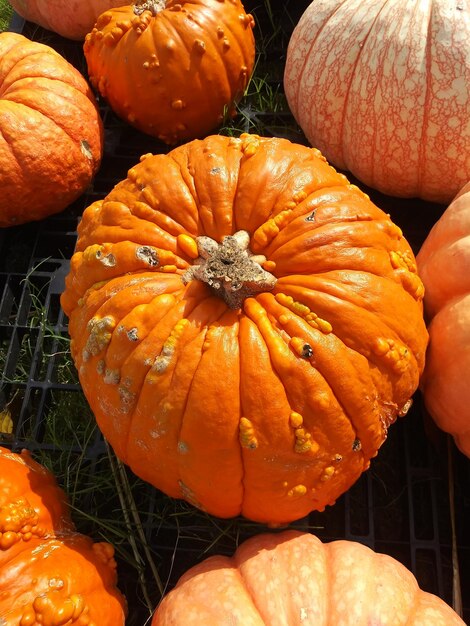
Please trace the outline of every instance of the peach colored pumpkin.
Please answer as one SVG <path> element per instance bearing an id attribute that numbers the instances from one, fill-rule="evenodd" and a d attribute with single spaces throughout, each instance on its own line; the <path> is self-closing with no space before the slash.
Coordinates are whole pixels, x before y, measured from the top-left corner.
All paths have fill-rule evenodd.
<path id="1" fill-rule="evenodd" d="M 470 98 L 468 92 L 470 81 L 470 25 L 468 1 L 446 0 L 388 0 L 315 0 L 307 8 L 293 32 L 288 48 L 284 86 L 290 108 L 311 144 L 321 150 L 333 165 L 349 171 L 364 183 L 387 194 L 405 197 L 418 197 L 447 204 L 470 177 Z"/>
<path id="2" fill-rule="evenodd" d="M 97 19 L 101 13 L 111 8 L 127 4 L 126 0 L 8 0 L 16 12 L 25 19 L 70 39 L 77 40 L 83 40 L 86 34 L 91 31 Z"/>
<path id="3" fill-rule="evenodd" d="M 417 256 L 418 268 L 425 286 L 425 310 L 429 320 L 430 343 L 428 349 L 425 370 L 420 384 L 427 409 L 440 428 L 452 434 L 460 450 L 470 458 L 470 245 L 470 181 L 462 189 L 432 229 Z"/>
<path id="4" fill-rule="evenodd" d="M 151 626 L 222 626 L 233 624 L 248 626 L 404 626 L 464 626 L 464 622 L 442 599 L 420 589 L 414 575 L 404 566 L 390 556 L 378 553 L 359 543 L 343 540 L 324 544 L 312 534 L 293 531 L 285 531 L 279 534 L 262 534 L 250 539 L 240 546 L 233 557 L 214 556 L 189 570 L 180 580 L 175 588 L 163 599 L 154 616 Z"/>

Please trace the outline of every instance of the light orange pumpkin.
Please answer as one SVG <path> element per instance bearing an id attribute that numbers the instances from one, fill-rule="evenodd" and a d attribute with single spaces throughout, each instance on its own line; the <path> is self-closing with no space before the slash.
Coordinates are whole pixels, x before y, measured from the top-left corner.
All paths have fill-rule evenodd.
<path id="1" fill-rule="evenodd" d="M 240 514 L 261 522 L 284 523 L 331 504 L 357 479 L 377 453 L 398 413 L 405 413 L 423 368 L 427 337 L 422 311 L 423 285 L 416 272 L 415 258 L 399 227 L 363 193 L 332 169 L 318 151 L 282 139 L 243 135 L 239 138 L 212 136 L 185 144 L 164 155 L 146 155 L 106 197 L 86 208 L 79 226 L 79 237 L 61 302 L 68 319 L 72 353 L 86 396 L 102 430 L 120 458 L 140 476 L 171 496 L 185 499 L 215 515 L 226 518 Z"/>
<path id="2" fill-rule="evenodd" d="M 74 40 L 83 40 L 86 34 L 91 31 L 99 15 L 110 8 L 127 4 L 127 0 L 9 0 L 12 7 L 19 15 L 28 21 L 35 23 L 64 37 Z"/>
<path id="3" fill-rule="evenodd" d="M 399 562 L 390 556 L 378 553 L 359 543 L 344 540 L 322 543 L 315 535 L 294 531 L 285 531 L 279 534 L 262 534 L 245 541 L 232 557 L 216 556 L 207 559 L 184 574 L 175 587 L 162 601 L 154 615 L 152 626 L 223 626 L 227 624 L 242 624 L 246 626 L 302 626 L 306 624 L 318 626 L 355 626 L 359 625 L 382 626 L 465 626 L 461 618 L 439 597 L 421 590 L 413 574 Z"/>
<path id="4" fill-rule="evenodd" d="M 470 181 L 461 190 L 430 231 L 417 256 L 418 268 L 426 289 L 424 302 L 429 324 L 430 342 L 428 348 L 425 370 L 420 384 L 427 409 L 440 428 L 453 435 L 457 445 L 463 453 L 470 457 L 470 251 Z"/>
<path id="5" fill-rule="evenodd" d="M 227 113 L 234 110 L 234 104 L 243 94 L 253 69 L 255 49 L 252 30 L 254 25 L 253 17 L 245 13 L 242 3 L 238 0 L 136 0 L 135 4 L 108 11 L 100 16 L 94 29 L 85 39 L 84 50 L 91 82 L 119 116 L 135 127 L 170 144 L 205 135 L 221 123 Z"/>
<path id="6" fill-rule="evenodd" d="M 307 8 L 293 32 L 288 48 L 284 79 L 285 91 L 290 108 L 311 144 L 320 149 L 335 166 L 349 171 L 362 182 L 387 194 L 406 197 L 417 197 L 447 204 L 470 177 L 470 99 L 468 95 L 470 80 L 470 24 L 468 3 L 454 0 L 387 0 L 314 0 Z"/>
<path id="7" fill-rule="evenodd" d="M 2 32 L 0 39 L 0 228 L 41 219 L 64 209 L 85 191 L 100 166 L 103 148 L 103 128 L 96 102 L 90 87 L 80 72 L 49 46 L 30 40 L 22 35 L 10 32 Z"/>
<path id="8" fill-rule="evenodd" d="M 0 623 L 4 626 L 66 625 L 71 626 L 124 626 L 126 611 L 125 600 L 116 587 L 116 564 L 113 557 L 114 551 L 111 545 L 103 542 L 95 543 L 89 538 L 75 532 L 65 497 L 51 473 L 32 459 L 27 451 L 17 454 L 0 447 Z"/>

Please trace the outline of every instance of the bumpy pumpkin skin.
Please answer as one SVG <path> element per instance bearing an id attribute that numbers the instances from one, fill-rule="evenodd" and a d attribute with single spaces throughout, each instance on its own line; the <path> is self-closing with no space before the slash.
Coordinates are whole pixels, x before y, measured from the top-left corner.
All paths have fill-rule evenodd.
<path id="1" fill-rule="evenodd" d="M 116 453 L 140 476 L 172 496 L 185 499 L 219 517 L 240 515 L 262 522 L 285 523 L 332 503 L 362 474 L 386 437 L 387 429 L 415 391 L 424 363 L 427 335 L 422 313 L 423 288 L 410 247 L 399 229 L 367 196 L 332 169 L 318 151 L 284 141 L 243 134 L 239 139 L 215 136 L 182 145 L 166 155 L 145 155 L 107 197 L 86 208 L 79 227 L 79 238 L 61 301 L 68 318 L 72 353 L 84 391 L 100 426 Z M 209 267 L 202 258 L 229 234 L 228 242 L 241 241 L 242 260 L 252 253 L 252 276 L 247 269 L 244 285 L 236 261 L 218 259 L 227 273 L 212 279 L 212 288 L 197 273 Z"/>
<path id="2" fill-rule="evenodd" d="M 85 39 L 84 50 L 91 82 L 119 116 L 140 130 L 170 144 L 205 135 L 222 122 L 224 115 L 243 94 L 253 69 L 255 49 L 252 30 L 254 25 L 253 17 L 245 13 L 240 0 L 166 0 L 153 0 L 144 4 L 153 6 L 153 10 L 143 10 L 142 2 L 108 11 L 100 16 L 94 29 Z"/>
<path id="3" fill-rule="evenodd" d="M 91 31 L 97 19 L 101 13 L 111 8 L 127 4 L 126 0 L 8 0 L 16 12 L 25 19 L 72 40 L 83 40 L 86 34 Z"/>
<path id="4" fill-rule="evenodd" d="M 92 91 L 84 77 L 60 55 L 48 46 L 32 41 L 17 33 L 5 32 L 0 34 L 0 189 L 0 227 L 6 227 L 40 219 L 64 209 L 87 188 L 100 165 L 103 147 L 103 127 Z"/>
<path id="5" fill-rule="evenodd" d="M 262 534 L 248 540 L 240 546 L 232 557 L 213 556 L 185 573 L 176 586 L 163 600 L 154 615 L 152 626 L 188 626 L 203 624 L 210 626 L 221 626 L 231 623 L 247 626 L 303 626 L 307 624 L 326 626 L 354 626 L 361 624 L 384 626 L 464 626 L 464 622 L 443 600 L 420 589 L 413 574 L 398 561 L 387 555 L 378 553 L 359 543 L 343 540 L 324 544 L 312 534 L 288 531 L 277 534 Z"/>
<path id="6" fill-rule="evenodd" d="M 51 473 L 44 467 L 33 460 L 28 451 L 17 454 L 0 447 L 0 510 L 2 514 L 0 521 L 0 529 L 3 534 L 2 526 L 9 520 L 10 528 L 8 536 L 0 535 L 0 550 L 4 550 L 19 542 L 23 537 L 26 541 L 33 537 L 39 538 L 45 537 L 65 529 L 73 528 L 64 492 L 60 489 Z M 11 526 L 14 509 L 20 511 L 26 511 L 25 503 L 29 503 L 30 511 L 26 518 L 16 515 L 15 529 Z M 0 551 L 0 563 L 6 553 Z"/>
<path id="7" fill-rule="evenodd" d="M 425 310 L 429 323 L 430 342 L 428 348 L 425 370 L 420 385 L 426 407 L 440 428 L 452 434 L 459 449 L 470 458 L 470 409 L 468 400 L 470 396 L 470 184 L 467 183 L 432 228 L 417 256 L 419 271 L 426 288 Z"/>
<path id="8" fill-rule="evenodd" d="M 4 626 L 63 626 L 124 626 L 126 603 L 116 587 L 116 565 L 113 547 L 106 543 L 95 543 L 89 538 L 75 532 L 64 493 L 57 485 L 54 478 L 44 467 L 33 461 L 28 452 L 23 451 L 20 456 L 0 447 L 0 623 Z"/>
<path id="9" fill-rule="evenodd" d="M 453 0 L 425 0 L 418 2 L 402 0 L 315 0 L 307 8 L 293 32 L 288 48 L 284 78 L 284 88 L 290 108 L 311 144 L 321 150 L 333 165 L 353 173 L 362 182 L 387 194 L 405 197 L 418 197 L 447 204 L 470 177 L 470 101 L 468 97 L 470 78 L 470 25 L 467 2 L 461 6 Z"/>

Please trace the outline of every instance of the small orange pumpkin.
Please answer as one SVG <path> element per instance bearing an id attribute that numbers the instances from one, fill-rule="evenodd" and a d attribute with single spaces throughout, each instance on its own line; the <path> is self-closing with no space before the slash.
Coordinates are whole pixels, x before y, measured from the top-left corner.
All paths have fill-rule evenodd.
<path id="1" fill-rule="evenodd" d="M 0 623 L 5 626 L 47 624 L 51 626 L 62 624 L 73 626 L 124 626 L 126 610 L 125 600 L 116 588 L 116 564 L 113 557 L 114 551 L 110 543 L 94 543 L 90 538 L 75 532 L 65 497 L 51 473 L 32 459 L 27 451 L 17 454 L 0 447 Z"/>
<path id="2" fill-rule="evenodd" d="M 418 268 L 426 289 L 424 303 L 429 325 L 430 342 L 428 348 L 425 370 L 420 385 L 426 407 L 440 428 L 452 434 L 459 449 L 470 458 L 470 242 L 470 181 L 461 190 L 430 231 L 417 256 Z"/>
<path id="3" fill-rule="evenodd" d="M 461 618 L 439 597 L 421 590 L 413 574 L 399 562 L 390 556 L 378 553 L 359 543 L 343 540 L 323 544 L 315 535 L 293 531 L 285 531 L 278 534 L 262 534 L 245 541 L 231 557 L 215 556 L 207 559 L 184 574 L 175 587 L 163 600 L 155 612 L 151 626 L 221 626 L 225 624 L 242 624 L 246 626 L 268 626 L 316 624 L 324 626 L 355 626 L 359 624 L 405 626 L 465 626 Z"/>
<path id="4" fill-rule="evenodd" d="M 131 125 L 169 144 L 204 135 L 221 123 L 227 110 L 232 110 L 235 101 L 242 97 L 253 69 L 255 48 L 252 30 L 254 25 L 253 17 L 245 13 L 240 0 L 136 0 L 135 4 L 106 11 L 99 18 L 95 27 L 85 40 L 84 50 L 91 83 L 107 100 L 114 111 Z"/>
<path id="5" fill-rule="evenodd" d="M 100 166 L 103 148 L 103 127 L 92 91 L 84 77 L 64 58 L 50 47 L 12 32 L 2 32 L 0 39 L 0 228 L 40 219 L 63 210 L 85 191 Z"/>
<path id="6" fill-rule="evenodd" d="M 406 411 L 424 365 L 427 335 L 422 313 L 423 288 L 412 252 L 399 227 L 362 192 L 329 166 L 318 151 L 282 139 L 243 135 L 239 138 L 212 136 L 185 144 L 164 155 L 146 155 L 106 197 L 86 208 L 79 226 L 79 237 L 61 302 L 68 319 L 72 353 L 86 396 L 102 430 L 120 458 L 141 477 L 172 496 L 186 499 L 216 516 L 227 517 L 241 514 L 260 522 L 285 523 L 333 503 L 368 467 L 398 414 Z"/>

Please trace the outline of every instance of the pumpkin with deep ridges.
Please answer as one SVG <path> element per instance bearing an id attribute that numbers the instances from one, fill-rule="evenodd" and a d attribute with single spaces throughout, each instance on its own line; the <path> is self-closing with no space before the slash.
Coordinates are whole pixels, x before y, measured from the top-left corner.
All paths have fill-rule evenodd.
<path id="1" fill-rule="evenodd" d="M 278 534 L 262 534 L 243 542 L 232 557 L 218 556 L 210 557 L 184 574 L 175 587 L 163 600 L 155 612 L 151 626 L 176 626 L 241 624 L 248 626 L 302 626 L 306 624 L 318 626 L 355 626 L 359 624 L 379 626 L 465 626 L 459 616 L 439 597 L 421 590 L 413 574 L 401 563 L 388 555 L 377 553 L 360 543 L 343 540 L 322 543 L 315 535 L 293 531 L 285 531 Z"/>
<path id="2" fill-rule="evenodd" d="M 184 498 L 215 515 L 225 517 L 241 514 L 258 521 L 283 524 L 334 502 L 363 472 L 386 438 L 388 427 L 408 406 L 424 365 L 427 336 L 422 313 L 423 288 L 412 252 L 399 227 L 361 191 L 329 166 L 318 151 L 282 139 L 243 135 L 239 138 L 213 136 L 185 144 L 164 155 L 145 155 L 107 197 L 86 208 L 78 228 L 79 237 L 61 302 L 68 317 L 72 353 L 84 391 L 102 430 L 120 458 L 140 476 L 172 496 Z"/>
<path id="3" fill-rule="evenodd" d="M 0 39 L 0 227 L 7 227 L 41 219 L 65 209 L 86 190 L 100 166 L 103 149 L 103 126 L 92 90 L 80 72 L 50 46 L 30 40 L 22 35 L 10 32 L 2 32 Z"/>
<path id="4" fill-rule="evenodd" d="M 468 94 L 470 79 L 470 24 L 468 4 L 447 0 L 423 0 L 417 3 L 405 0 L 314 0 L 307 8 L 294 30 L 288 46 L 284 78 L 284 88 L 290 108 L 311 144 L 321 150 L 333 165 L 351 173 L 364 183 L 389 195 L 418 198 L 447 204 L 470 177 L 470 100 Z"/>

